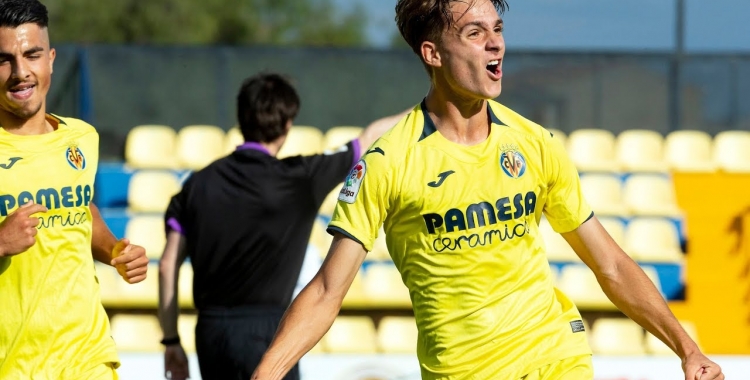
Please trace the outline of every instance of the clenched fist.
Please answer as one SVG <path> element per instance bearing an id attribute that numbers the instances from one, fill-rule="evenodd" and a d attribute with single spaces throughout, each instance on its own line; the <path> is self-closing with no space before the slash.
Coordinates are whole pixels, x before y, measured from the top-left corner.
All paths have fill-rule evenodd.
<path id="1" fill-rule="evenodd" d="M 9 215 L 0 224 L 0 257 L 16 255 L 24 252 L 34 245 L 36 241 L 37 230 L 36 226 L 40 223 L 37 217 L 32 217 L 33 214 L 47 212 L 48 210 L 45 206 L 31 202 L 27 202 Z"/>
<path id="2" fill-rule="evenodd" d="M 123 238 L 117 242 L 112 251 L 112 258 L 111 265 L 115 267 L 124 280 L 131 284 L 137 283 L 143 281 L 146 277 L 147 269 L 149 261 L 144 248 L 140 246 L 131 244 L 127 238 Z"/>

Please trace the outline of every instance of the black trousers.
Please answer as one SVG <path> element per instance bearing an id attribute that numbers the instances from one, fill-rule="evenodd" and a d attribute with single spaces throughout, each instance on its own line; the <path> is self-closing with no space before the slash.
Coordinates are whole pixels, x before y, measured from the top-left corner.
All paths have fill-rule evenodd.
<path id="1" fill-rule="evenodd" d="M 200 310 L 196 330 L 196 347 L 202 379 L 207 380 L 248 380 L 259 363 L 262 356 L 268 348 L 277 329 L 285 309 L 278 308 L 244 306 L 239 308 Z M 289 380 L 300 380 L 298 365 L 295 365 L 284 379 Z"/>

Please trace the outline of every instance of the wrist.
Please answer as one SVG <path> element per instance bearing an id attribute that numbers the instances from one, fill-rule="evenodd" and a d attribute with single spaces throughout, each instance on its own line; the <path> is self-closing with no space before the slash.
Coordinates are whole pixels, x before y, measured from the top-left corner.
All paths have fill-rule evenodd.
<path id="1" fill-rule="evenodd" d="M 177 336 L 170 337 L 166 337 L 161 340 L 160 343 L 165 346 L 179 345 L 181 343 L 179 335 L 175 335 Z"/>

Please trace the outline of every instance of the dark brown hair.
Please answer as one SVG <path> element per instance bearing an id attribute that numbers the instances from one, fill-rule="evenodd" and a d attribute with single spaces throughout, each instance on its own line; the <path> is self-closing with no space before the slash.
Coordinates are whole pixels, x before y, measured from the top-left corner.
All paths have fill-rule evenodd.
<path id="1" fill-rule="evenodd" d="M 263 73 L 249 78 L 244 81 L 237 97 L 237 115 L 240 129 L 245 141 L 260 142 L 270 142 L 286 133 L 286 126 L 288 122 L 296 117 L 300 106 L 300 98 L 292 85 L 284 76 L 273 73 Z"/>

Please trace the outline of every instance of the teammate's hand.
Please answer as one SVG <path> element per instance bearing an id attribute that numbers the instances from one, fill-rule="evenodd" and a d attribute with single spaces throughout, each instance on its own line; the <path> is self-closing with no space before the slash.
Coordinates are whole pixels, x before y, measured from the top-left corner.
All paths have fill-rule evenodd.
<path id="1" fill-rule="evenodd" d="M 188 360 L 183 347 L 179 344 L 166 346 L 164 361 L 165 371 L 164 375 L 166 379 L 175 380 L 184 380 L 190 378 Z"/>
<path id="2" fill-rule="evenodd" d="M 0 257 L 16 255 L 24 252 L 34 245 L 36 241 L 37 228 L 36 227 L 39 223 L 38 218 L 30 216 L 33 214 L 47 212 L 48 210 L 45 206 L 31 202 L 27 202 L 9 215 L 0 224 Z"/>
<path id="3" fill-rule="evenodd" d="M 726 378 L 718 365 L 707 358 L 706 356 L 699 352 L 690 355 L 683 359 L 682 366 L 685 373 L 685 380 L 723 380 Z"/>
<path id="4" fill-rule="evenodd" d="M 143 247 L 130 244 L 129 239 L 123 238 L 117 242 L 112 251 L 112 258 L 111 265 L 114 266 L 125 281 L 131 284 L 137 283 L 143 281 L 146 277 L 149 260 Z"/>

